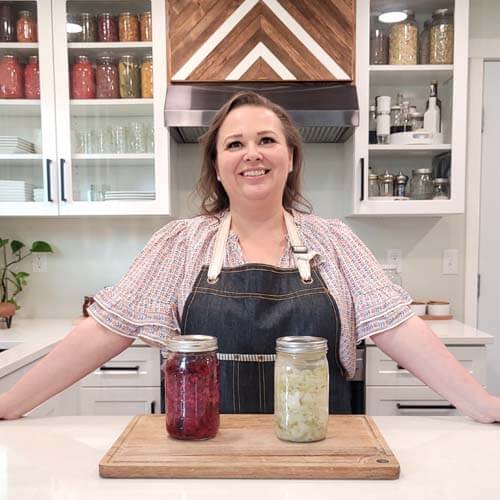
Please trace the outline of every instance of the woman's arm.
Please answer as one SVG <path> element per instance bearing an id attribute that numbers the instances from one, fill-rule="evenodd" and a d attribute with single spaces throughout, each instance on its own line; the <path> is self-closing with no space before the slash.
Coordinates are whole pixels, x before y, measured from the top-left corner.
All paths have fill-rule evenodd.
<path id="1" fill-rule="evenodd" d="M 414 316 L 402 324 L 390 330 L 374 335 L 372 339 L 376 346 L 399 364 L 407 369 L 432 389 L 455 406 L 463 413 L 480 422 L 489 423 L 500 420 L 500 399 L 489 394 L 480 384 L 456 359 L 446 348 L 439 339 L 425 323 L 421 318 Z"/>
<path id="2" fill-rule="evenodd" d="M 0 396 L 0 419 L 14 419 L 19 417 L 76 382 L 130 346 L 134 339 L 125 337 L 111 332 L 89 317 L 76 327 L 27 373 L 8 391 Z"/>

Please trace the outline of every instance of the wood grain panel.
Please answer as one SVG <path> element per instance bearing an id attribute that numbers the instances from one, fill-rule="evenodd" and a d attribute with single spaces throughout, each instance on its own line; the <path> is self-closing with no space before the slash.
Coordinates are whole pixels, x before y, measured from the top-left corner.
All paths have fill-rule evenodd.
<path id="1" fill-rule="evenodd" d="M 281 80 L 280 76 L 261 58 L 260 58 L 242 75 L 241 80 L 246 81 L 256 81 L 260 80 L 277 81 Z"/>

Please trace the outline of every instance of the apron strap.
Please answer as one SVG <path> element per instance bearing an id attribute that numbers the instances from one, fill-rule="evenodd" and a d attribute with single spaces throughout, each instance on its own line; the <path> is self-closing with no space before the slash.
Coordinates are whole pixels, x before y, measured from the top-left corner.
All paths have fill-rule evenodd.
<path id="1" fill-rule="evenodd" d="M 295 263 L 303 282 L 308 283 L 312 281 L 311 277 L 310 260 L 318 253 L 314 252 L 309 252 L 307 247 L 303 245 L 292 215 L 291 216 L 285 209 L 283 213 Z M 225 247 L 229 235 L 231 220 L 231 216 L 229 212 L 222 221 L 216 236 L 211 260 L 209 266 L 207 280 L 212 283 L 216 282 L 222 269 L 225 253 Z"/>

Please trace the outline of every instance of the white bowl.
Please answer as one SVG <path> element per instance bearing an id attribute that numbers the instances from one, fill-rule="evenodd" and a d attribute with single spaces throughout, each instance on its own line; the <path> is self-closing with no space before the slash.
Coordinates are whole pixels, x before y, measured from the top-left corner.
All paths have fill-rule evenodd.
<path id="1" fill-rule="evenodd" d="M 450 314 L 451 307 L 449 301 L 430 301 L 427 305 L 427 314 L 434 316 L 446 316 Z"/>
<path id="2" fill-rule="evenodd" d="M 425 315 L 426 313 L 426 302 L 419 301 L 415 301 L 410 304 L 410 307 L 415 315 L 420 316 Z"/>

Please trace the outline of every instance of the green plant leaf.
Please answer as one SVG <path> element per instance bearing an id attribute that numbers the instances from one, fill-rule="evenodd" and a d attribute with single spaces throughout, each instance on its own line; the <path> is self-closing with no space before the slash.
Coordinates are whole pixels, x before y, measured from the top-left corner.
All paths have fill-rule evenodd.
<path id="1" fill-rule="evenodd" d="M 15 273 L 11 271 L 10 272 L 17 278 L 22 279 L 27 277 L 31 275 L 30 274 L 22 271 Z"/>
<path id="2" fill-rule="evenodd" d="M 0 248 L 6 245 L 9 241 L 8 239 L 1 239 L 0 237 Z"/>
<path id="3" fill-rule="evenodd" d="M 36 241 L 32 243 L 31 252 L 48 252 L 53 253 L 52 247 L 46 242 L 44 241 Z"/>
<path id="4" fill-rule="evenodd" d="M 10 244 L 12 252 L 13 253 L 14 253 L 18 252 L 21 248 L 25 247 L 25 244 L 20 241 L 16 240 L 13 240 Z"/>
<path id="5" fill-rule="evenodd" d="M 21 308 L 15 300 L 16 299 L 10 299 L 6 301 L 8 302 L 6 303 L 11 303 L 15 305 L 17 311 L 18 310 Z"/>

